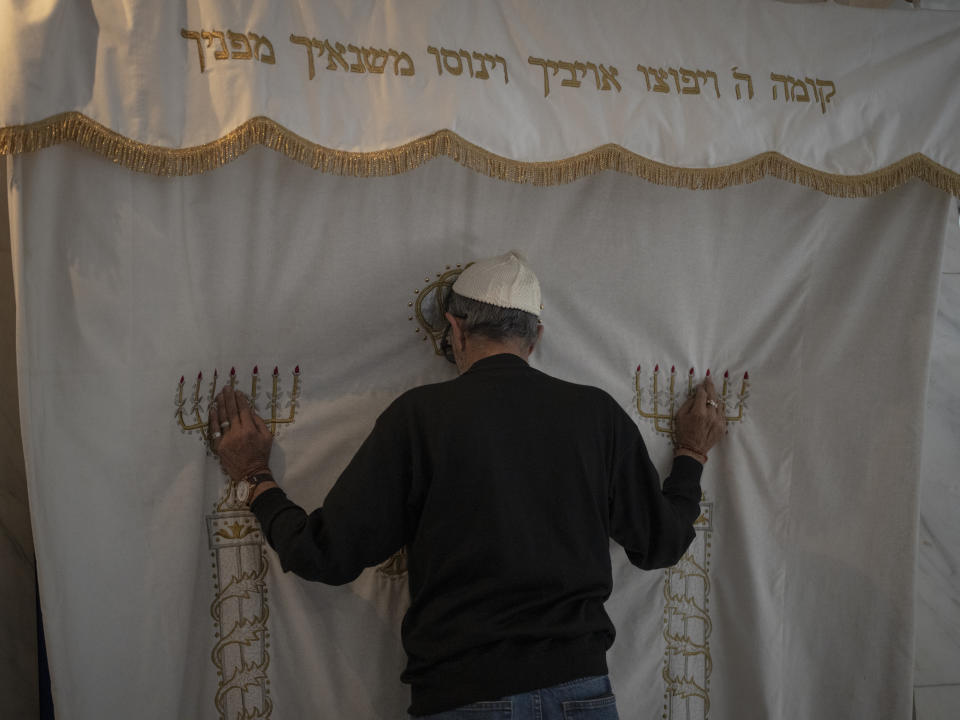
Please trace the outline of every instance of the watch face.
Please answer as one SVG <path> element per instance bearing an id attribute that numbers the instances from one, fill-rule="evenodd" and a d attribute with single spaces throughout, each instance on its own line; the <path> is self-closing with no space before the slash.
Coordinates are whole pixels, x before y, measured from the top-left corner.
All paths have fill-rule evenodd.
<path id="1" fill-rule="evenodd" d="M 250 494 L 251 488 L 251 484 L 245 480 L 241 480 L 236 487 L 236 494 L 237 500 L 241 503 L 246 503 Z"/>

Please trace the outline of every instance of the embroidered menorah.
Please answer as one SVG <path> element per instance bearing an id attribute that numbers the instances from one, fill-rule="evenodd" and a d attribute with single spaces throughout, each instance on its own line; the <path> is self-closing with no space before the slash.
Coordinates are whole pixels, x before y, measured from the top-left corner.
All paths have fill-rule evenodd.
<path id="1" fill-rule="evenodd" d="M 651 421 L 656 432 L 674 439 L 674 419 L 679 408 L 687 398 L 695 394 L 695 369 L 690 368 L 687 378 L 685 391 L 677 388 L 677 374 L 675 366 L 671 367 L 666 388 L 661 387 L 660 366 L 655 365 L 649 387 L 644 389 L 641 385 L 642 366 L 638 365 L 636 372 L 636 404 L 638 412 L 642 417 Z M 739 392 L 735 395 L 731 394 L 729 371 L 725 371 L 723 377 L 722 384 L 718 401 L 726 424 L 743 421 L 750 386 L 749 373 L 745 372 L 742 379 Z M 644 407 L 644 394 L 649 395 L 649 403 Z M 709 368 L 705 377 L 711 377 Z"/>
<path id="2" fill-rule="evenodd" d="M 202 394 L 203 372 L 199 372 L 189 397 L 184 396 L 185 379 L 182 375 L 177 386 L 176 409 L 176 419 L 182 431 L 189 433 L 199 431 L 204 443 L 208 443 L 207 416 L 209 405 L 216 396 L 218 388 L 218 371 L 215 369 L 207 391 Z M 293 383 L 287 399 L 289 410 L 285 417 L 281 417 L 281 385 L 279 369 L 275 367 L 272 374 L 271 387 L 265 406 L 266 415 L 262 414 L 258 403 L 260 388 L 260 374 L 257 365 L 253 368 L 249 395 L 254 410 L 264 418 L 265 423 L 274 436 L 278 435 L 281 425 L 294 423 L 300 390 L 300 369 L 298 364 L 293 371 Z M 235 368 L 231 368 L 228 381 L 229 386 L 235 390 L 238 386 L 238 378 Z M 189 402 L 189 410 L 185 409 Z"/>
<path id="3" fill-rule="evenodd" d="M 215 597 L 210 610 L 216 625 L 216 643 L 210 656 L 217 669 L 218 684 L 215 703 L 220 720 L 269 720 L 273 709 L 267 672 L 270 663 L 268 619 L 269 613 L 266 582 L 267 567 L 262 530 L 237 492 L 238 483 L 231 479 L 222 487 L 213 512 L 207 518 Z M 293 383 L 286 400 L 288 411 L 282 412 L 281 378 L 278 366 L 273 369 L 269 391 L 262 393 L 259 369 L 256 365 L 252 371 L 249 397 L 254 409 L 264 420 L 272 435 L 277 436 L 282 425 L 294 423 L 300 391 L 300 369 L 298 364 L 293 371 Z M 218 392 L 219 374 L 215 368 L 211 381 L 205 390 L 203 371 L 198 373 L 191 392 L 185 395 L 185 376 L 178 381 L 175 403 L 177 422 L 183 433 L 199 432 L 205 445 L 209 442 L 207 413 Z M 227 385 L 238 390 L 238 376 L 235 368 L 230 369 Z M 258 401 L 262 394 L 266 399 L 262 411 Z"/>

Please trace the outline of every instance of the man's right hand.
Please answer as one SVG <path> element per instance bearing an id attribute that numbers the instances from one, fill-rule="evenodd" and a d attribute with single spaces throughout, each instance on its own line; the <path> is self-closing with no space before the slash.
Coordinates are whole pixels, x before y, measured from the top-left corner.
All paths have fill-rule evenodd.
<path id="1" fill-rule="evenodd" d="M 697 388 L 695 394 L 684 403 L 679 410 L 674 422 L 675 455 L 688 455 L 705 464 L 707 458 L 707 454 L 726 432 L 726 422 L 723 416 L 723 408 L 719 401 L 712 380 L 708 377 Z"/>

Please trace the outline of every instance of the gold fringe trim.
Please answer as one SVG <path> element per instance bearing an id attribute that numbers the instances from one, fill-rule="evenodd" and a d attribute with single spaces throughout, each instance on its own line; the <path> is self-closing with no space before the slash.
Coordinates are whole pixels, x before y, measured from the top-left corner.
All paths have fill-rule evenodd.
<path id="1" fill-rule="evenodd" d="M 844 175 L 818 171 L 775 152 L 762 153 L 738 163 L 715 168 L 681 168 L 653 161 L 612 143 L 566 159 L 549 162 L 522 162 L 496 155 L 445 129 L 392 149 L 370 152 L 352 152 L 330 149 L 307 140 L 264 116 L 254 117 L 220 139 L 194 147 L 178 149 L 140 143 L 124 137 L 80 113 L 71 111 L 32 124 L 0 128 L 0 155 L 30 152 L 71 141 L 131 170 L 163 176 L 183 176 L 207 172 L 233 161 L 255 145 L 262 145 L 310 167 L 326 173 L 365 177 L 394 175 L 412 170 L 435 158 L 445 156 L 473 170 L 500 180 L 544 186 L 563 184 L 607 170 L 633 175 L 657 184 L 679 188 L 712 190 L 754 182 L 768 176 L 809 187 L 829 195 L 850 198 L 875 196 L 916 178 L 960 198 L 960 175 L 917 152 L 878 171 L 859 175 Z"/>

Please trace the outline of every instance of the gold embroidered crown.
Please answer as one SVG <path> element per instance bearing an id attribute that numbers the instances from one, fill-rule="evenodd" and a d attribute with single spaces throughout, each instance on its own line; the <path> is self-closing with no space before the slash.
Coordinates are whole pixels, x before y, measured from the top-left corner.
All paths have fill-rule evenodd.
<path id="1" fill-rule="evenodd" d="M 414 332 L 422 334 L 422 340 L 432 342 L 435 354 L 452 359 L 452 354 L 446 340 L 450 325 L 444 317 L 450 292 L 454 283 L 463 271 L 473 263 L 467 263 L 464 267 L 459 264 L 455 267 L 447 266 L 444 272 L 437 272 L 434 281 L 429 277 L 424 278 L 425 286 L 415 290 L 415 300 L 408 302 L 408 307 L 413 308 L 413 315 L 409 316 L 408 321 L 416 320 L 418 325 Z"/>

